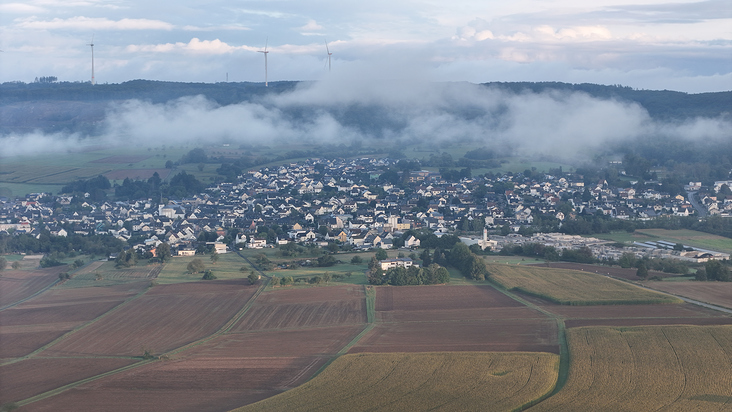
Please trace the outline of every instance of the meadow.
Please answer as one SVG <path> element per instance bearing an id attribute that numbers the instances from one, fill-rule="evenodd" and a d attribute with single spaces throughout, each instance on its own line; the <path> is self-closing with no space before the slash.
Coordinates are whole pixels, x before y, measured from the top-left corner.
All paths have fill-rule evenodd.
<path id="1" fill-rule="evenodd" d="M 680 299 L 667 295 L 642 289 L 630 284 L 596 274 L 572 270 L 512 265 L 498 265 L 490 264 L 488 268 L 490 279 L 509 290 L 515 290 L 543 298 L 556 303 L 570 305 L 604 305 L 627 304 L 669 303 L 681 303 Z"/>
<path id="2" fill-rule="evenodd" d="M 543 353 L 465 353 L 444 352 L 407 354 L 401 353 L 379 354 L 353 354 L 340 357 L 314 379 L 295 389 L 252 405 L 236 410 L 241 412 L 258 411 L 303 411 L 322 410 L 341 411 L 410 410 L 452 411 L 483 410 L 489 405 L 491 410 L 515 410 L 536 401 L 551 392 L 557 380 L 558 355 Z"/>

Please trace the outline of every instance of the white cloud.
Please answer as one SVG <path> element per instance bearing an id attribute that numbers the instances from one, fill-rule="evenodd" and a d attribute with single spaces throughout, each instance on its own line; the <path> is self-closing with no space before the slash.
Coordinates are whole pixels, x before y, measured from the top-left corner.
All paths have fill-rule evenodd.
<path id="1" fill-rule="evenodd" d="M 309 36 L 312 35 L 323 35 L 319 32 L 323 30 L 323 27 L 316 22 L 316 21 L 312 19 L 307 22 L 307 24 L 301 27 L 297 28 L 301 35 Z"/>
<path id="2" fill-rule="evenodd" d="M 7 3 L 3 4 L 0 4 L 0 13 L 19 14 L 27 14 L 44 13 L 48 11 L 47 9 L 29 4 L 25 3 Z"/>
<path id="3" fill-rule="evenodd" d="M 171 24 L 160 20 L 138 19 L 131 19 L 125 18 L 118 20 L 112 20 L 105 18 L 92 18 L 81 16 L 65 19 L 55 18 L 51 20 L 35 20 L 35 18 L 19 20 L 16 20 L 16 26 L 20 28 L 31 29 L 51 30 L 60 29 L 85 30 L 171 30 L 175 27 Z"/>
<path id="4" fill-rule="evenodd" d="M 187 43 L 180 42 L 150 45 L 128 45 L 124 50 L 131 53 L 143 52 L 154 53 L 189 52 L 190 53 L 213 54 L 222 54 L 231 53 L 238 50 L 256 51 L 256 49 L 248 46 L 231 46 L 224 42 L 218 39 L 212 40 L 201 40 L 197 38 L 193 38 Z"/>

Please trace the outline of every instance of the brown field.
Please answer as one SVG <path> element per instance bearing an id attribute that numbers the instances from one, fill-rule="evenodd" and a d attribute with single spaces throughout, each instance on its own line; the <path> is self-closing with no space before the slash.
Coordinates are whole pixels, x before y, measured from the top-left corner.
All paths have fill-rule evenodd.
<path id="1" fill-rule="evenodd" d="M 40 348 L 85 322 L 90 321 L 120 304 L 126 299 L 140 292 L 147 286 L 146 282 L 130 284 L 121 287 L 105 287 L 81 289 L 62 289 L 54 288 L 16 306 L 0 312 L 0 359 L 24 356 Z"/>
<path id="2" fill-rule="evenodd" d="M 44 352 L 45 356 L 115 355 L 130 356 L 141 356 L 144 350 L 159 354 L 189 343 L 213 333 L 224 325 L 235 313 L 241 309 L 257 289 L 246 281 L 237 280 L 235 281 L 215 281 L 165 285 L 156 286 L 143 295 L 111 314 L 50 347 Z"/>
<path id="3" fill-rule="evenodd" d="M 84 410 L 115 411 L 193 411 L 228 410 L 269 397 L 300 384 L 321 367 L 327 359 L 319 357 L 276 357 L 278 358 L 214 359 L 175 361 L 161 361 L 79 386 L 52 397 L 28 405 L 28 410 L 39 411 L 78 411 L 82 404 Z"/>
<path id="4" fill-rule="evenodd" d="M 108 172 L 103 175 L 110 180 L 123 180 L 127 178 L 135 180 L 146 180 L 152 177 L 157 172 L 162 180 L 166 179 L 170 173 L 172 169 L 156 168 L 147 168 L 143 169 L 119 169 Z"/>
<path id="5" fill-rule="evenodd" d="M 501 411 L 514 410 L 549 393 L 555 385 L 557 378 L 558 356 L 544 353 L 435 353 L 410 354 L 369 354 L 347 355 L 338 359 L 316 378 L 302 386 L 256 404 L 243 407 L 237 411 L 407 411 L 447 411 L 490 410 Z"/>
<path id="6" fill-rule="evenodd" d="M 558 353 L 557 326 L 553 319 L 506 319 L 440 322 L 411 322 L 378 324 L 355 345 L 351 349 L 348 353 L 374 352 L 378 353 L 393 352 L 429 352 L 452 351 L 492 351 L 496 352 L 515 351 Z"/>
<path id="7" fill-rule="evenodd" d="M 729 308 L 732 308 L 732 282 L 647 282 L 642 285 L 647 287 L 685 297 L 707 303 Z"/>
<path id="8" fill-rule="evenodd" d="M 593 273 L 565 269 L 545 268 L 535 266 L 503 265 L 488 265 L 491 279 L 509 290 L 516 290 L 546 299 L 556 303 L 572 305 L 601 305 L 667 303 L 681 303 L 681 300 L 672 296 L 643 289 L 630 284 Z"/>
<path id="9" fill-rule="evenodd" d="M 730 369 L 732 362 L 732 326 L 648 326 L 629 328 L 611 328 L 597 327 L 568 329 L 568 340 L 571 357 L 569 374 L 567 383 L 558 393 L 533 407 L 530 411 L 643 411 L 654 410 L 677 411 L 719 411 L 732 409 L 732 375 Z"/>
<path id="10" fill-rule="evenodd" d="M 636 276 L 637 269 L 631 268 L 625 268 L 596 265 L 585 264 L 565 262 L 554 262 L 550 263 L 547 263 L 531 265 L 532 266 L 574 270 L 600 274 L 622 279 L 639 281 L 640 278 Z M 662 278 L 677 277 L 681 275 L 673 274 L 650 270 L 649 273 L 649 277 L 657 276 Z"/>
<path id="11" fill-rule="evenodd" d="M 88 163 L 120 164 L 131 163 L 136 163 L 150 158 L 150 156 L 138 155 L 118 155 L 116 156 L 110 156 L 103 158 L 91 161 Z"/>
<path id="12" fill-rule="evenodd" d="M 31 397 L 70 383 L 135 363 L 137 360 L 117 358 L 79 358 L 75 359 L 29 359 L 0 367 L 0 404 L 17 401 Z"/>
<path id="13" fill-rule="evenodd" d="M 184 352 L 177 356 L 188 358 L 254 357 L 285 356 L 332 356 L 336 354 L 364 329 L 363 325 L 323 327 L 277 331 L 258 331 L 243 333 L 228 333 Z"/>
<path id="14" fill-rule="evenodd" d="M 64 265 L 50 268 L 33 270 L 7 270 L 2 272 L 0 276 L 0 308 L 13 304 L 26 298 L 36 293 L 57 281 L 59 274 L 69 269 Z"/>
<path id="15" fill-rule="evenodd" d="M 714 317 L 692 318 L 625 318 L 603 319 L 572 319 L 565 322 L 566 327 L 604 326 L 622 327 L 629 326 L 662 325 L 695 325 L 699 326 L 720 325 L 732 325 L 732 317 Z"/>
<path id="16" fill-rule="evenodd" d="M 273 329 L 354 324 L 361 324 L 366 322 L 366 305 L 363 287 L 352 285 L 338 286 L 268 291 L 259 296 L 254 305 L 234 328 L 232 332 Z"/>

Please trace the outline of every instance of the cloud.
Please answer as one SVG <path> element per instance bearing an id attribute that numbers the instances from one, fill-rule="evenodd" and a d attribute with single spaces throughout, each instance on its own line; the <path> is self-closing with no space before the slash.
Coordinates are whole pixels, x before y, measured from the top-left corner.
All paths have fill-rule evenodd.
<path id="1" fill-rule="evenodd" d="M 140 19 L 128 19 L 112 20 L 105 18 L 92 18 L 80 16 L 66 19 L 55 18 L 47 21 L 37 20 L 34 18 L 21 20 L 17 21 L 16 26 L 21 28 L 28 29 L 52 30 L 57 29 L 88 30 L 171 30 L 175 27 L 172 24 L 158 20 Z"/>
<path id="2" fill-rule="evenodd" d="M 266 142 L 270 145 L 286 145 L 290 143 L 348 144 L 361 139 L 369 144 L 394 146 L 403 143 L 437 145 L 453 142 L 469 142 L 496 148 L 517 156 L 551 157 L 571 160 L 586 159 L 614 143 L 659 137 L 697 142 L 728 140 L 732 124 L 729 119 L 698 118 L 679 123 L 666 123 L 653 120 L 641 106 L 623 101 L 595 98 L 580 92 L 509 93 L 499 89 L 467 83 L 432 83 L 417 79 L 402 78 L 391 80 L 354 73 L 350 76 L 334 76 L 319 82 L 301 84 L 291 92 L 264 95 L 243 103 L 221 106 L 200 96 L 187 97 L 161 104 L 132 100 L 110 106 L 105 117 L 101 136 L 82 140 L 77 136 L 31 134 L 22 136 L 0 137 L 3 156 L 18 156 L 42 151 L 49 152 L 72 150 L 83 144 L 131 145 L 190 144 L 213 144 L 223 142 L 237 144 Z"/>
<path id="3" fill-rule="evenodd" d="M 310 35 L 321 35 L 320 31 L 324 28 L 315 21 L 311 19 L 307 23 L 307 24 L 301 27 L 297 28 L 301 35 L 309 36 Z"/>
<path id="4" fill-rule="evenodd" d="M 48 11 L 47 9 L 33 5 L 24 3 L 7 3 L 3 4 L 0 4 L 0 13 L 19 14 L 28 14 L 43 13 Z"/>
<path id="5" fill-rule="evenodd" d="M 217 39 L 213 40 L 201 40 L 197 38 L 193 38 L 187 43 L 180 42 L 150 45 L 128 45 L 125 49 L 126 52 L 135 53 L 141 52 L 156 53 L 187 52 L 188 53 L 213 54 L 222 54 L 231 53 L 238 50 L 242 50 L 255 51 L 255 49 L 247 46 L 231 46 Z"/>

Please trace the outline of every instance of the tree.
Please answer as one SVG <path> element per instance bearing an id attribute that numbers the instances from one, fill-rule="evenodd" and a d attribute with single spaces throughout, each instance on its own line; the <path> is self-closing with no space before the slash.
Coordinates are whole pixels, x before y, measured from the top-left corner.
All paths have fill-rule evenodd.
<path id="1" fill-rule="evenodd" d="M 618 264 L 623 268 L 630 268 L 636 265 L 636 258 L 634 254 L 629 252 L 624 252 L 618 260 Z"/>
<path id="2" fill-rule="evenodd" d="M 275 276 L 272 276 L 271 281 L 272 287 L 279 286 L 280 282 L 281 281 L 279 277 Z"/>
<path id="3" fill-rule="evenodd" d="M 353 256 L 351 260 L 351 264 L 358 265 L 356 264 L 360 264 L 364 261 L 363 260 L 360 256 L 356 255 L 357 256 Z"/>
<path id="4" fill-rule="evenodd" d="M 215 265 L 218 261 L 220 257 L 219 253 L 214 250 L 211 255 L 210 258 L 211 262 Z"/>
<path id="5" fill-rule="evenodd" d="M 255 274 L 256 273 L 251 273 L 248 277 L 249 280 L 252 285 L 256 284 L 259 280 L 259 275 Z"/>
<path id="6" fill-rule="evenodd" d="M 725 281 L 732 281 L 732 276 L 728 267 L 721 262 L 717 260 L 711 260 L 705 263 L 705 269 L 708 280 Z"/>
<path id="7" fill-rule="evenodd" d="M 646 266 L 643 262 L 639 262 L 637 270 L 636 275 L 637 276 L 642 279 L 646 279 L 648 276 L 648 270 Z"/>
<path id="8" fill-rule="evenodd" d="M 330 272 L 325 272 L 323 275 L 323 280 L 326 284 L 329 283 L 332 278 L 332 276 Z"/>
<path id="9" fill-rule="evenodd" d="M 171 248 L 170 250 L 170 245 L 164 242 L 160 244 L 159 244 L 156 249 L 156 254 L 160 261 L 164 263 L 168 262 L 172 257 Z"/>
<path id="10" fill-rule="evenodd" d="M 188 272 L 192 274 L 195 273 L 203 272 L 205 270 L 205 266 L 202 259 L 198 258 L 194 258 L 191 262 L 188 263 L 187 268 Z"/>
<path id="11" fill-rule="evenodd" d="M 377 260 L 384 260 L 388 258 L 387 252 L 384 249 L 378 248 L 377 247 L 375 256 Z"/>
<path id="12" fill-rule="evenodd" d="M 4 257 L 0 257 L 0 271 L 2 271 L 6 269 L 7 265 L 7 261 Z"/>
<path id="13" fill-rule="evenodd" d="M 214 273 L 210 270 L 205 270 L 204 273 L 203 277 L 202 275 L 202 280 L 214 280 L 218 278 L 213 274 Z"/>
<path id="14" fill-rule="evenodd" d="M 12 263 L 11 267 L 15 270 L 19 270 L 21 266 L 21 263 L 18 261 L 16 261 Z"/>

